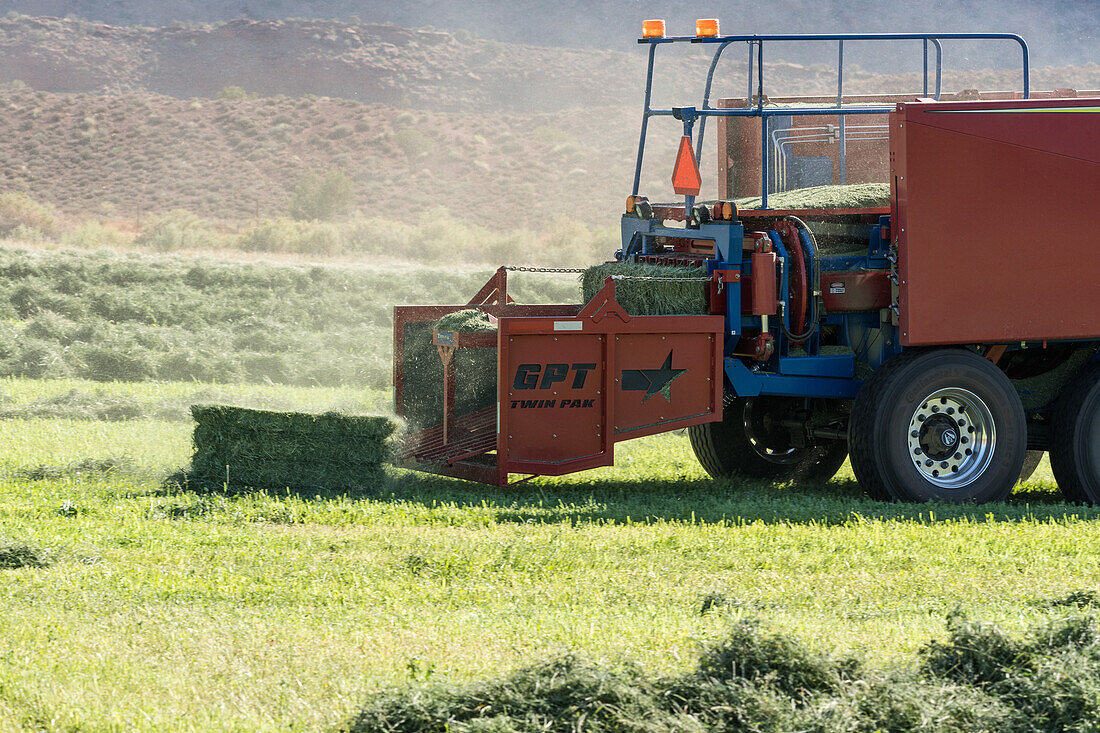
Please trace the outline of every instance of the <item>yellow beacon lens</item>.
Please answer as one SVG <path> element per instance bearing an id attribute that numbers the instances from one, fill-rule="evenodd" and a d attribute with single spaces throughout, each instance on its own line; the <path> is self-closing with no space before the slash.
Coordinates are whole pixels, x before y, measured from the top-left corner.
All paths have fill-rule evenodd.
<path id="1" fill-rule="evenodd" d="M 660 38 L 665 36 L 665 21 L 662 19 L 649 19 L 643 21 L 643 38 Z"/>
<path id="2" fill-rule="evenodd" d="M 719 23 L 718 19 L 698 19 L 696 22 L 696 37 L 714 37 L 719 35 Z"/>

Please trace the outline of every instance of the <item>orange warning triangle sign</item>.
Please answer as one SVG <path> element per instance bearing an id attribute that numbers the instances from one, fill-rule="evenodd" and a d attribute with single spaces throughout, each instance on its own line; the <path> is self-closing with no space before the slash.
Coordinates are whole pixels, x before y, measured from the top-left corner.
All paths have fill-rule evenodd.
<path id="1" fill-rule="evenodd" d="M 674 190 L 677 194 L 688 195 L 698 195 L 701 187 L 701 177 L 689 136 L 682 136 L 672 176 L 672 182 Z"/>

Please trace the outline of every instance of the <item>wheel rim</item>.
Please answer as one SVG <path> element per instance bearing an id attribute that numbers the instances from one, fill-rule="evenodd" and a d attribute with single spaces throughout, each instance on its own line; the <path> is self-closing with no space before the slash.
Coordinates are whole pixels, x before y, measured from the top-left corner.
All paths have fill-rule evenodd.
<path id="1" fill-rule="evenodd" d="M 992 463 L 996 442 L 996 432 L 992 415 L 984 400 L 966 389 L 951 387 L 932 392 L 919 403 L 910 420 L 908 442 L 910 454 L 914 465 L 926 481 L 940 488 L 953 489 L 964 487 L 976 480 Z"/>
<path id="2" fill-rule="evenodd" d="M 795 448 L 789 444 L 789 434 L 774 424 L 774 410 L 770 411 L 758 404 L 752 399 L 747 399 L 745 403 L 742 416 L 745 435 L 754 451 L 761 457 L 770 462 L 782 465 L 796 464 L 804 457 L 805 449 Z"/>

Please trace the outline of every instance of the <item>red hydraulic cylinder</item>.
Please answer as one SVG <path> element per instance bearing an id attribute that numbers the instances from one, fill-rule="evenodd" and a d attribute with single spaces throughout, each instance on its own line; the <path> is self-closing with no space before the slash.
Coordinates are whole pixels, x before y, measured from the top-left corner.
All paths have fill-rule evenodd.
<path id="1" fill-rule="evenodd" d="M 751 257 L 752 267 L 752 311 L 754 315 L 774 315 L 777 311 L 777 301 L 776 254 L 773 250 L 766 252 L 754 252 Z"/>

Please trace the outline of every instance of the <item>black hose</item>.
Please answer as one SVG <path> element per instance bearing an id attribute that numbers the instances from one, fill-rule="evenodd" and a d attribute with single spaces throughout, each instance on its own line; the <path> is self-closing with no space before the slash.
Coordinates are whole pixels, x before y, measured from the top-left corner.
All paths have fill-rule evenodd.
<path id="1" fill-rule="evenodd" d="M 812 261 L 809 288 L 811 300 L 811 310 L 812 316 L 807 330 L 801 334 L 792 334 L 789 330 L 784 319 L 780 319 L 780 327 L 785 337 L 791 342 L 800 343 L 809 339 L 818 328 L 821 307 L 814 292 L 819 285 L 819 270 L 818 249 L 816 239 L 811 229 L 800 218 L 787 214 L 786 219 L 793 222 L 799 228 L 808 234 L 811 250 L 810 254 Z M 799 236 L 799 246 L 802 246 L 802 241 Z"/>

